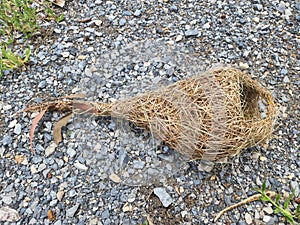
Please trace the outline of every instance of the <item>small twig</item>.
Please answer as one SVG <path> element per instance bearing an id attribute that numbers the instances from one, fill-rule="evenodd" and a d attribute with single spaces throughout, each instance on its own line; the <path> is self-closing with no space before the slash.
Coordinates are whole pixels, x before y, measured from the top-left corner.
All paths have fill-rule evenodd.
<path id="1" fill-rule="evenodd" d="M 215 223 L 221 216 L 227 212 L 232 210 L 238 207 L 252 202 L 261 199 L 262 195 L 263 194 L 256 194 L 252 196 L 251 196 L 246 199 L 239 202 L 224 209 L 220 212 L 217 215 L 214 220 Z M 276 193 L 272 191 L 266 191 L 266 194 L 270 197 L 272 197 L 276 195 Z"/>

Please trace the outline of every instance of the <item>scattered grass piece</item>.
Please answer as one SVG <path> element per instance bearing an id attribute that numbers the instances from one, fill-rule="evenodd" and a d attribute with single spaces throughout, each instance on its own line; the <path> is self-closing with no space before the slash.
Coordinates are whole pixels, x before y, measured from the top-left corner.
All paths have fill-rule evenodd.
<path id="1" fill-rule="evenodd" d="M 292 191 L 288 197 L 284 202 L 283 205 L 280 203 L 281 194 L 277 193 L 274 201 L 268 194 L 267 196 L 266 185 L 266 181 L 264 181 L 264 182 L 261 189 L 257 188 L 255 190 L 261 194 L 261 199 L 262 201 L 271 203 L 275 208 L 274 213 L 277 214 L 282 214 L 287 220 L 290 224 L 295 225 L 298 220 L 299 222 L 300 218 L 300 203 L 298 203 L 296 209 L 295 207 L 295 212 L 291 212 L 289 208 L 290 203 L 295 194 L 295 190 Z"/>
<path id="2" fill-rule="evenodd" d="M 143 222 L 144 223 L 140 225 L 149 225 L 148 220 L 146 220 Z"/>
<path id="3" fill-rule="evenodd" d="M 46 6 L 45 9 L 46 15 L 47 13 L 47 18 L 45 19 L 49 20 L 53 20 L 57 22 L 58 23 L 63 21 L 64 19 L 64 15 L 63 13 L 59 15 L 56 14 L 50 6 Z M 49 4 L 51 4 L 50 2 Z"/>
<path id="4" fill-rule="evenodd" d="M 26 50 L 25 53 L 25 57 L 23 58 L 17 54 L 12 51 L 11 49 L 4 45 L 4 46 L 1 47 L 0 60 L 0 78 L 3 74 L 3 72 L 2 71 L 10 69 L 15 69 L 20 67 L 24 65 L 28 62 L 29 58 L 31 52 L 29 46 Z"/>
<path id="5" fill-rule="evenodd" d="M 0 3 L 0 32 L 2 35 L 6 34 L 13 37 L 16 35 L 14 34 L 21 32 L 26 38 L 30 37 L 39 30 L 39 26 L 37 23 L 37 18 L 36 9 L 31 6 L 33 0 L 2 0 Z"/>

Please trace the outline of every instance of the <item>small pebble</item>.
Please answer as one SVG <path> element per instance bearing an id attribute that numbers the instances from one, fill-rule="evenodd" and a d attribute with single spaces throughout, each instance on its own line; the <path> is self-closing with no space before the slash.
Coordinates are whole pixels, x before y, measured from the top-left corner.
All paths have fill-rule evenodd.
<path id="1" fill-rule="evenodd" d="M 253 20 L 255 23 L 259 23 L 260 20 L 259 17 L 254 17 Z"/>
<path id="2" fill-rule="evenodd" d="M 203 29 L 209 29 L 210 27 L 210 23 L 206 23 L 203 25 Z"/>
<path id="3" fill-rule="evenodd" d="M 2 202 L 6 204 L 6 205 L 10 205 L 12 202 L 13 201 L 11 197 L 9 196 L 3 196 L 2 198 Z"/>
<path id="4" fill-rule="evenodd" d="M 182 35 L 178 35 L 175 40 L 177 42 L 181 41 L 183 38 L 183 36 Z"/>
<path id="5" fill-rule="evenodd" d="M 38 172 L 38 171 L 35 166 L 36 165 L 31 165 L 30 170 L 32 175 L 33 174 L 34 174 Z"/>
<path id="6" fill-rule="evenodd" d="M 154 193 L 160 200 L 164 207 L 168 207 L 169 205 L 173 203 L 173 200 L 170 195 L 166 192 L 165 188 L 163 188 L 157 187 L 159 188 L 154 188 Z"/>
<path id="7" fill-rule="evenodd" d="M 264 7 L 260 4 L 256 4 L 255 7 L 258 11 L 261 11 L 263 8 Z"/>
<path id="8" fill-rule="evenodd" d="M 1 108 L 5 111 L 10 110 L 12 107 L 13 106 L 6 104 L 8 105 L 5 105 Z"/>
<path id="9" fill-rule="evenodd" d="M 95 25 L 100 26 L 101 26 L 103 22 L 100 20 L 96 20 L 94 21 Z"/>
<path id="10" fill-rule="evenodd" d="M 76 161 L 74 164 L 74 166 L 78 169 L 82 170 L 86 170 L 89 168 L 83 164 L 79 163 L 81 162 Z"/>
<path id="11" fill-rule="evenodd" d="M 141 15 L 141 11 L 139 10 L 135 10 L 134 15 L 134 16 L 139 17 Z"/>
<path id="12" fill-rule="evenodd" d="M 188 37 L 192 36 L 196 36 L 200 33 L 199 32 L 198 30 L 188 30 L 186 31 L 185 32 L 185 36 Z"/>
<path id="13" fill-rule="evenodd" d="M 54 31 L 55 33 L 60 34 L 61 32 L 61 30 L 60 29 L 56 29 L 55 27 Z"/>
<path id="14" fill-rule="evenodd" d="M 14 133 L 18 135 L 21 134 L 21 130 L 22 132 L 21 128 L 21 124 L 17 123 L 16 125 L 15 123 L 14 129 Z"/>
<path id="15" fill-rule="evenodd" d="M 268 214 L 272 214 L 274 212 L 272 208 L 273 207 L 267 206 L 269 207 L 264 207 L 263 210 Z"/>
<path id="16" fill-rule="evenodd" d="M 42 89 L 46 87 L 47 84 L 45 80 L 41 81 L 38 85 L 38 88 Z"/>
<path id="17" fill-rule="evenodd" d="M 248 213 L 245 213 L 245 219 L 246 223 L 250 225 L 251 224 L 253 224 L 253 220 L 252 216 Z"/>
<path id="18" fill-rule="evenodd" d="M 81 204 L 76 204 L 76 205 L 66 210 L 66 217 L 74 217 L 74 216 L 78 209 L 80 205 Z"/>
<path id="19" fill-rule="evenodd" d="M 75 157 L 77 152 L 72 148 L 68 148 L 67 151 L 66 151 L 70 158 L 71 158 Z"/>
<path id="20" fill-rule="evenodd" d="M 138 169 L 143 169 L 145 165 L 145 162 L 143 161 L 134 160 L 133 163 L 133 168 Z"/>
<path id="21" fill-rule="evenodd" d="M 8 128 L 12 128 L 15 127 L 16 123 L 17 125 L 17 120 L 14 120 L 10 122 L 8 126 Z"/>
<path id="22" fill-rule="evenodd" d="M 172 5 L 170 8 L 171 11 L 176 12 L 178 11 L 178 9 L 176 5 Z"/>
<path id="23" fill-rule="evenodd" d="M 263 216 L 263 221 L 266 223 L 268 223 L 271 219 L 273 217 L 266 215 Z"/>
<path id="24" fill-rule="evenodd" d="M 249 67 L 249 65 L 247 63 L 241 62 L 240 61 L 239 66 L 241 69 L 248 69 Z"/>
<path id="25" fill-rule="evenodd" d="M 54 143 L 53 142 L 50 146 L 45 149 L 45 156 L 47 157 L 54 153 L 56 148 L 56 144 Z"/>
<path id="26" fill-rule="evenodd" d="M 126 19 L 122 18 L 119 20 L 119 24 L 120 26 L 124 26 L 126 23 Z"/>
<path id="27" fill-rule="evenodd" d="M 62 52 L 61 55 L 65 58 L 69 57 L 70 53 L 68 52 Z"/>
<path id="28" fill-rule="evenodd" d="M 285 76 L 283 80 L 284 83 L 289 83 L 290 81 L 291 80 L 287 77 L 289 76 Z"/>

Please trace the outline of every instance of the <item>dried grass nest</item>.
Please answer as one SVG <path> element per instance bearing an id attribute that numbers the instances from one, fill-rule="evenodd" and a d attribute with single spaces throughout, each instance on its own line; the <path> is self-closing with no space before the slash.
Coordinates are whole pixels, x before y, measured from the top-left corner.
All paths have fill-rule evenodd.
<path id="1" fill-rule="evenodd" d="M 212 161 L 216 161 L 226 157 L 239 154 L 243 149 L 254 146 L 269 139 L 272 132 L 276 112 L 273 98 L 270 92 L 254 80 L 240 70 L 232 68 L 216 68 L 177 82 L 171 85 L 127 99 L 111 103 L 91 102 L 80 99 L 71 98 L 59 99 L 27 107 L 24 111 L 48 111 L 57 110 L 62 112 L 66 111 L 92 113 L 96 116 L 110 116 L 131 121 L 137 126 L 148 130 L 156 137 L 175 150 L 193 159 L 202 159 Z M 36 117 L 42 118 L 41 114 Z"/>

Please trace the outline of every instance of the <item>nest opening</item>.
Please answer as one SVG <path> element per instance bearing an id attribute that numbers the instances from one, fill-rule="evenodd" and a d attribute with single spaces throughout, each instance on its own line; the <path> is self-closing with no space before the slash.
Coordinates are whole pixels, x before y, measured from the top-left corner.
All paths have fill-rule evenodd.
<path id="1" fill-rule="evenodd" d="M 243 82 L 240 86 L 240 95 L 242 110 L 244 118 L 245 118 L 252 121 L 257 121 L 265 119 L 267 115 L 267 104 L 266 99 L 264 95 L 264 93 L 262 93 L 250 83 L 246 82 Z"/>

